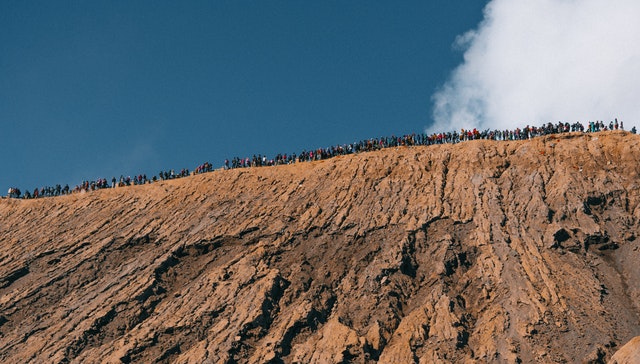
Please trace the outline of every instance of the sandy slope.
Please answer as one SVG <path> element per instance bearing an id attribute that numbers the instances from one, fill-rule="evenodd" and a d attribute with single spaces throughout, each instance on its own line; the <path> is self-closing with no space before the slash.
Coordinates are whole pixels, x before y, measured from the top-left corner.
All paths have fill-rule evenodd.
<path id="1" fill-rule="evenodd" d="M 515 142 L 472 141 L 456 145 L 396 148 L 295 165 L 222 171 L 147 185 L 29 201 L 1 199 L 0 203 L 0 360 L 7 363 L 44 362 L 312 363 L 553 362 L 606 362 L 617 349 L 640 333 L 640 225 L 640 137 L 619 131 L 589 135 L 573 134 Z"/>

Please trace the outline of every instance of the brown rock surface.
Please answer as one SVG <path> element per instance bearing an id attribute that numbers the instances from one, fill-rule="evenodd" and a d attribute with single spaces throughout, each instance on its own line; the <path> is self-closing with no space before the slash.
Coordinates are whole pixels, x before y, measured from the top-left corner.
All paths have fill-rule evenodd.
<path id="1" fill-rule="evenodd" d="M 147 185 L 35 200 L 0 200 L 0 361 L 6 363 L 130 363 L 276 363 L 589 362 L 606 362 L 623 343 L 640 334 L 640 250 L 640 137 L 622 132 L 571 134 L 514 142 L 475 141 L 452 145 L 396 148 L 288 166 L 222 171 Z"/>

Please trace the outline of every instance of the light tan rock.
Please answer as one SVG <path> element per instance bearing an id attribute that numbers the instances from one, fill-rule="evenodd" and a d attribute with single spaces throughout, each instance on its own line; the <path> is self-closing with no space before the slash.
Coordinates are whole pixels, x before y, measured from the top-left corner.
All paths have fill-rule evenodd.
<path id="1" fill-rule="evenodd" d="M 640 363 L 640 335 L 632 339 L 618 350 L 610 359 L 609 364 L 636 364 Z"/>

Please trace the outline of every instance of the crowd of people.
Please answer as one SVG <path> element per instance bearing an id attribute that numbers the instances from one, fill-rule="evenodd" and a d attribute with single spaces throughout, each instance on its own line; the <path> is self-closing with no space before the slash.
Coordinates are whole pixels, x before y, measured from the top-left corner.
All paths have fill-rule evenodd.
<path id="1" fill-rule="evenodd" d="M 591 122 L 585 127 L 582 123 L 578 122 L 572 124 L 560 122 L 556 124 L 548 123 L 538 127 L 527 126 L 521 129 L 517 128 L 513 130 L 492 130 L 462 129 L 458 132 L 409 134 L 398 137 L 394 136 L 368 139 L 353 143 L 302 151 L 298 154 L 294 153 L 288 154 L 277 154 L 272 160 L 260 155 L 243 158 L 234 157 L 231 161 L 225 160 L 224 169 L 269 166 L 326 159 L 337 156 L 381 149 L 391 147 L 420 145 L 425 146 L 437 144 L 456 143 L 477 139 L 494 140 L 522 140 L 544 135 L 571 132 L 594 132 L 624 129 L 623 123 L 616 119 L 607 125 L 603 121 Z M 630 131 L 635 134 L 635 127 Z"/>
<path id="2" fill-rule="evenodd" d="M 438 144 L 455 143 L 478 139 L 508 141 L 513 140 L 523 140 L 545 135 L 572 132 L 584 132 L 591 133 L 610 130 L 624 130 L 623 124 L 616 119 L 607 125 L 601 121 L 590 122 L 586 126 L 579 122 L 571 124 L 562 122 L 545 124 L 539 127 L 528 126 L 511 130 L 485 130 L 481 131 L 474 129 L 431 134 L 421 133 L 408 134 L 398 137 L 394 136 L 368 139 L 353 143 L 309 150 L 304 150 L 299 153 L 279 154 L 270 159 L 260 154 L 242 158 L 236 157 L 231 160 L 225 159 L 223 169 L 271 166 L 327 159 L 337 156 L 401 146 L 426 146 Z M 159 172 L 158 176 L 153 176 L 149 180 L 145 173 L 133 177 L 121 175 L 119 179 L 113 177 L 110 185 L 106 178 L 99 178 L 93 181 L 85 181 L 71 189 L 69 185 L 37 188 L 31 192 L 27 190 L 23 193 L 19 188 L 9 188 L 8 197 L 26 199 L 57 196 L 103 189 L 139 185 L 189 176 L 213 171 L 212 163 L 206 162 L 196 167 L 192 172 L 185 168 L 178 173 L 173 170 Z M 636 128 L 632 127 L 631 133 L 636 134 Z"/>

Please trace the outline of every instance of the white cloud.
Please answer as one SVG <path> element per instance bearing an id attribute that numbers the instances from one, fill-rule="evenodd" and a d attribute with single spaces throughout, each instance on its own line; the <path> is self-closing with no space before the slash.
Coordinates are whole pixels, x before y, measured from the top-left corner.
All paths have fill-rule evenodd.
<path id="1" fill-rule="evenodd" d="M 445 85 L 432 96 L 434 124 L 427 131 L 445 131 L 462 128 L 497 129 L 512 128 L 558 121 L 581 121 L 586 124 L 589 120 L 623 120 L 628 128 L 640 121 L 640 52 L 640 0 L 491 0 L 484 10 L 484 19 L 478 28 L 458 37 L 455 46 L 464 49 L 464 62 L 454 70 Z"/>

